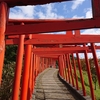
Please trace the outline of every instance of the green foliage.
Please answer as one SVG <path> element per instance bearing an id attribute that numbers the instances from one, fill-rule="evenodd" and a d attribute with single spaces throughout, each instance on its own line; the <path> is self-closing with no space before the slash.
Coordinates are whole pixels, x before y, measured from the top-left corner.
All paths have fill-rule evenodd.
<path id="1" fill-rule="evenodd" d="M 81 62 L 82 70 L 85 71 L 87 70 L 86 66 L 85 59 L 81 59 Z"/>
<path id="2" fill-rule="evenodd" d="M 0 89 L 0 100 L 11 100 L 12 90 L 13 86 L 14 74 L 15 67 L 16 55 L 17 46 L 13 45 L 15 46 L 10 45 L 12 46 L 6 46 L 5 58 L 4 63 L 5 63 L 3 68 L 2 83 Z"/>
<path id="3" fill-rule="evenodd" d="M 89 59 L 90 66 L 92 77 L 92 83 L 94 87 L 95 97 L 96 95 L 96 100 L 100 100 L 100 89 L 99 85 L 97 81 L 97 78 L 96 69 L 94 65 L 94 59 Z M 85 59 L 80 59 L 82 70 L 83 75 L 84 79 L 84 82 L 87 93 L 88 94 L 90 95 L 90 90 L 89 79 L 88 78 L 86 64 Z M 78 78 L 78 84 L 81 89 L 82 87 L 82 86 L 79 72 L 78 67 L 77 59 L 75 59 L 77 70 L 76 69 Z M 99 60 L 98 61 L 99 63 Z M 73 70 L 73 72 L 74 72 L 74 71 Z"/>
<path id="4" fill-rule="evenodd" d="M 2 83 L 0 89 L 0 100 L 9 100 L 11 97 L 12 93 L 13 81 L 14 77 L 15 63 L 13 62 L 14 63 L 4 65 L 3 74 L 2 80 L 3 78 Z"/>
<path id="5" fill-rule="evenodd" d="M 89 94 L 90 96 L 90 87 L 88 79 L 88 76 L 86 71 L 82 71 L 84 79 L 85 87 L 88 95 Z M 94 90 L 96 98 L 96 100 L 100 100 L 100 90 L 98 82 L 96 85 L 97 89 L 95 91 L 95 87 L 94 85 Z M 79 71 L 77 69 L 78 82 L 80 88 L 82 88 L 81 84 Z"/>
<path id="6" fill-rule="evenodd" d="M 93 83 L 94 83 L 95 91 L 97 88 L 97 84 L 96 86 L 97 80 L 97 78 L 96 69 L 94 65 L 94 60 L 93 59 L 89 59 L 91 70 Z"/>
<path id="7" fill-rule="evenodd" d="M 92 75 L 92 79 L 94 83 L 95 87 L 95 91 L 96 89 L 97 77 L 96 75 Z"/>
<path id="8" fill-rule="evenodd" d="M 11 46 L 6 46 L 5 58 L 4 63 L 7 64 L 12 63 L 10 62 L 15 62 L 16 60 L 16 55 L 17 51 L 15 50 L 17 50 L 17 46 L 15 45 L 9 45 Z"/>

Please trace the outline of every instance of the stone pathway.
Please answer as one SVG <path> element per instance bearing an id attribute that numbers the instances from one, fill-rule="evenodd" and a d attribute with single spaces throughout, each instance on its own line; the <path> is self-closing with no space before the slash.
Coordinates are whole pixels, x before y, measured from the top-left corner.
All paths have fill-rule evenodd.
<path id="1" fill-rule="evenodd" d="M 77 100 L 79 99 L 75 99 L 75 97 L 71 95 L 70 91 L 66 88 L 64 84 L 61 82 L 57 76 L 57 72 L 58 70 L 54 68 L 49 68 L 45 70 L 45 71 L 40 74 L 39 75 L 36 80 L 36 82 L 35 91 L 33 95 L 32 100 Z"/>

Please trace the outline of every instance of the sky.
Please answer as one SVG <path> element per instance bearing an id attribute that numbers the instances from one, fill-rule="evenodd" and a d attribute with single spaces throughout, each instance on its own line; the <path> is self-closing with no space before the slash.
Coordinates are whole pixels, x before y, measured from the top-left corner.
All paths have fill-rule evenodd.
<path id="1" fill-rule="evenodd" d="M 70 18 L 92 18 L 92 7 L 91 0 L 73 0 L 75 1 L 59 2 L 55 3 L 51 3 L 43 5 L 31 6 L 27 5 L 29 6 L 17 6 L 13 8 L 10 8 L 10 13 L 9 18 L 14 19 L 60 19 L 67 18 L 65 19 Z M 97 35 L 100 34 L 100 29 L 88 29 L 86 30 L 81 30 L 81 34 L 93 34 Z M 100 56 L 99 57 L 100 53 L 98 50 L 97 55 L 99 58 Z M 92 55 L 91 54 L 87 55 L 90 57 L 88 58 L 92 58 Z M 83 57 L 82 53 L 80 56 L 81 57 Z M 97 45 L 99 45 L 98 43 Z"/>

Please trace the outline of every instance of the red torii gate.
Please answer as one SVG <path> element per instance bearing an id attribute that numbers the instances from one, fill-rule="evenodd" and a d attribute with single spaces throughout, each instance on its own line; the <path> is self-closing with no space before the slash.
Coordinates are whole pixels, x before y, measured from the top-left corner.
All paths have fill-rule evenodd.
<path id="1" fill-rule="evenodd" d="M 31 52 L 32 48 L 31 44 L 33 44 L 34 40 L 30 40 L 32 39 L 32 35 L 29 34 L 43 33 L 50 32 L 66 31 L 82 29 L 93 28 L 99 28 L 100 26 L 100 22 L 99 24 L 100 18 L 100 10 L 99 6 L 100 2 L 99 0 L 92 0 L 93 18 L 87 19 L 75 19 L 53 20 L 10 20 L 8 19 L 9 13 L 9 8 L 14 6 L 31 5 L 43 4 L 53 2 L 58 2 L 63 0 L 52 0 L 36 1 L 20 0 L 22 1 L 12 0 L 0 0 L 0 61 L 1 59 L 0 66 L 0 85 L 1 83 L 2 71 L 4 58 L 5 46 L 5 34 L 6 36 L 13 35 L 20 35 L 19 37 L 19 41 L 18 43 L 18 39 L 6 40 L 6 43 L 17 44 L 18 44 L 18 52 L 16 66 L 15 79 L 13 95 L 13 100 L 18 100 L 19 88 L 20 79 L 21 69 L 22 63 L 23 53 L 25 54 L 24 65 L 23 81 L 22 84 L 21 96 L 20 100 L 25 100 L 27 99 L 27 95 L 28 79 L 30 79 L 29 82 L 29 88 L 30 88 L 28 96 L 29 96 L 28 99 L 29 99 L 33 89 L 33 83 L 35 79 L 34 72 L 38 66 L 38 62 L 40 61 L 40 58 L 36 55 Z M 75 44 L 75 45 L 79 44 L 83 44 L 85 48 L 85 47 L 84 43 L 85 44 L 90 42 L 95 62 L 96 68 L 99 84 L 100 86 L 100 72 L 97 59 L 95 50 L 96 48 L 94 44 L 94 43 L 98 42 L 99 43 L 100 42 L 99 39 L 100 36 L 95 36 L 96 39 L 93 39 L 93 36 L 79 36 L 79 34 L 75 34 L 78 36 L 74 38 L 77 39 L 72 44 L 70 39 L 68 41 L 66 39 L 67 37 L 67 39 L 71 37 L 68 34 L 65 39 L 64 37 L 60 39 L 53 38 L 53 41 L 50 40 L 50 42 L 46 40 L 46 38 L 40 39 L 40 41 L 36 40 L 35 43 L 41 45 L 42 43 L 45 44 L 43 40 L 45 39 L 47 42 L 47 44 L 71 44 L 71 45 Z M 91 81 L 91 77 L 90 68 L 87 56 L 87 49 L 84 50 L 83 48 L 83 50 L 85 55 L 86 62 L 88 73 L 90 85 L 92 100 L 95 100 L 93 89 Z M 64 76 L 64 66 L 66 62 L 64 58 L 66 57 L 62 54 L 60 54 L 59 59 L 59 66 L 60 74 L 63 78 Z M 79 68 L 80 72 L 81 80 L 82 82 L 83 94 L 86 95 L 85 91 L 83 78 L 80 64 L 79 57 L 78 55 L 79 51 L 77 51 L 77 55 Z M 71 66 L 69 56 L 69 52 L 68 50 L 66 58 L 68 62 L 68 70 L 72 71 L 71 70 Z M 29 35 L 27 36 L 29 40 L 25 40 L 24 42 L 24 35 Z M 66 76 L 66 80 L 68 79 L 70 84 L 70 76 L 69 73 L 67 78 Z M 30 69 L 27 67 L 30 63 L 30 59 L 31 61 L 31 65 Z M 72 83 L 74 87 L 72 73 L 71 71 Z M 26 44 L 25 51 L 24 53 L 24 43 Z M 35 72 L 36 76 L 37 76 L 38 72 Z M 73 36 L 72 38 L 72 42 L 74 40 Z M 32 61 L 33 59 L 34 63 L 32 65 Z M 51 40 L 52 38 L 54 36 L 51 36 Z M 62 65 L 63 62 L 63 67 L 61 67 Z M 30 76 L 29 73 L 29 69 L 30 71 Z M 78 85 L 76 85 L 77 87 L 78 90 Z M 32 74 L 32 70 L 34 70 L 33 72 Z M 44 27 L 46 26 L 47 28 Z M 56 26 L 58 27 L 53 27 Z M 85 42 L 80 42 L 83 41 Z M 33 56 L 30 55 L 32 54 Z M 74 71 L 76 70 L 75 68 Z M 27 71 L 27 76 L 26 74 Z M 86 37 L 86 41 L 85 39 Z M 18 72 L 19 70 L 19 74 Z M 33 79 L 34 76 L 34 80 Z M 24 83 L 25 81 L 25 85 Z"/>
<path id="2" fill-rule="evenodd" d="M 31 39 L 27 39 L 27 36 L 25 40 L 24 39 L 24 44 L 40 45 L 44 46 L 43 45 L 49 46 L 50 45 L 55 45 L 59 44 L 64 45 L 62 44 L 66 45 L 70 44 L 68 45 L 72 44 L 70 45 L 74 44 L 72 45 L 76 44 L 78 45 L 79 44 L 80 45 L 84 43 L 90 43 L 88 42 L 92 43 L 96 42 L 94 43 L 99 43 L 100 39 L 100 35 L 77 35 L 79 36 L 75 35 L 70 36 L 66 35 L 60 35 L 46 34 L 36 34 L 38 35 L 35 34 L 31 36 L 34 37 Z M 18 44 L 19 40 L 19 36 L 14 37 L 16 36 L 8 36 L 8 38 L 6 40 L 6 44 Z"/>
<path id="3" fill-rule="evenodd" d="M 80 71 L 81 81 L 82 81 L 83 94 L 84 94 L 84 97 L 86 95 L 85 85 L 84 85 L 83 75 L 82 75 L 82 69 L 81 69 L 80 60 L 79 59 L 78 53 L 84 53 L 85 54 L 86 61 L 87 63 L 86 64 L 88 65 L 87 69 L 88 69 L 88 77 L 89 77 L 89 82 L 90 82 L 91 95 L 92 94 L 92 96 L 94 96 L 94 92 L 93 92 L 92 79 L 91 79 L 91 72 L 90 72 L 90 69 L 88 64 L 90 63 L 88 63 L 87 52 L 93 52 L 91 51 L 92 47 L 91 46 L 88 46 L 88 47 L 84 47 L 85 45 L 84 44 L 86 44 L 86 43 L 92 43 L 93 44 L 95 42 L 95 40 L 97 37 L 100 37 L 95 35 L 84 35 L 82 36 L 82 35 L 75 35 L 75 36 L 72 36 L 70 35 L 68 41 L 66 42 L 66 40 L 63 40 L 64 42 L 59 42 L 57 43 L 57 41 L 58 39 L 56 39 L 55 37 L 57 37 L 58 36 L 59 37 L 59 36 L 63 38 L 60 38 L 62 40 L 64 37 L 65 39 L 67 38 L 67 35 L 44 35 L 43 33 L 42 35 L 33 35 L 32 37 L 33 37 L 33 39 L 30 39 L 26 41 L 30 41 L 30 43 L 27 44 L 31 44 L 31 45 L 34 44 L 34 46 L 38 46 L 38 44 L 40 44 L 40 40 L 39 39 L 43 39 L 44 38 L 44 40 L 41 40 L 41 45 L 43 45 L 43 44 L 48 44 L 49 47 L 49 44 L 52 44 L 52 41 L 53 41 L 53 44 L 56 44 L 56 45 L 60 43 L 60 44 L 63 44 L 62 47 L 59 47 L 59 44 L 58 47 L 55 48 L 54 47 L 51 47 L 51 48 L 45 48 L 44 47 L 43 48 L 41 47 L 41 48 L 35 47 L 35 48 L 33 48 L 33 50 L 32 50 L 33 54 L 35 54 L 41 57 L 42 54 L 42 57 L 47 57 L 48 58 L 48 56 L 51 56 L 53 58 L 56 55 L 56 57 L 58 58 L 58 57 L 61 57 L 59 58 L 59 63 L 61 63 L 60 66 L 62 66 L 62 65 L 61 65 L 62 64 L 61 62 L 63 62 L 63 61 L 65 58 L 63 60 L 62 55 L 68 54 L 66 55 L 67 58 L 66 58 L 68 60 L 67 62 L 69 67 L 68 67 L 68 73 L 70 73 L 70 71 L 71 71 L 71 78 L 70 78 L 70 74 L 68 74 L 68 76 L 66 77 L 64 76 L 64 70 L 65 70 L 65 67 L 63 63 L 63 68 L 60 68 L 60 73 L 62 75 L 62 77 L 65 77 L 65 79 L 67 78 L 67 82 L 69 80 L 69 83 L 71 83 L 71 78 L 72 78 L 72 85 L 75 86 L 75 84 L 73 80 L 73 75 L 72 75 L 72 71 L 71 70 L 72 70 L 72 67 L 71 67 L 72 66 L 70 61 L 69 53 L 73 54 L 73 53 L 76 53 L 78 59 L 79 71 Z M 10 37 L 8 37 L 8 39 L 7 39 L 8 41 L 5 42 L 9 45 L 9 44 L 14 44 L 14 42 L 9 40 L 14 40 L 16 37 L 18 42 L 19 41 L 18 36 L 10 36 Z M 77 76 L 75 76 L 76 77 L 76 88 L 79 89 L 79 87 L 78 87 Z M 52 40 L 51 40 L 51 38 L 48 39 L 49 42 L 45 41 L 45 40 L 47 40 L 47 37 L 50 37 L 51 36 L 55 38 L 52 38 Z M 77 44 L 80 44 L 83 45 L 83 47 L 80 47 L 80 46 L 76 46 Z M 95 46 L 95 48 L 100 49 L 100 46 Z M 76 68 L 74 68 L 74 73 L 75 73 L 75 75 L 76 75 Z M 79 38 L 81 38 L 81 40 L 82 40 L 82 37 L 85 39 L 83 41 L 80 41 L 80 39 Z M 73 55 L 72 56 L 73 57 L 73 62 L 75 63 Z M 70 42 L 69 39 L 72 40 L 73 39 L 73 41 Z M 98 42 L 99 43 L 99 39 L 96 42 Z M 84 38 L 85 37 L 87 36 L 87 38 Z M 36 42 L 38 40 L 39 42 Z M 100 71 L 97 69 L 97 71 Z M 92 99 L 95 97 L 92 97 Z M 95 37 L 94 39 L 93 37 Z M 91 40 L 91 38 L 93 39 Z M 24 41 L 24 43 L 26 42 Z M 63 48 L 63 46 L 65 47 Z M 42 66 L 44 66 L 44 64 Z M 65 37 L 66 36 L 66 38 Z M 78 38 L 78 37 L 80 37 Z M 36 39 L 34 40 L 34 39 Z M 86 42 L 86 41 L 88 41 Z M 70 45 L 69 44 L 70 43 Z M 67 44 L 67 46 L 66 45 Z M 73 45 L 73 44 L 75 44 Z M 99 77 L 98 78 L 99 79 Z M 37 37 L 37 38 L 36 38 Z M 35 41 L 36 40 L 36 41 Z M 10 41 L 10 42 L 9 41 Z M 34 41 L 34 42 L 33 42 Z M 56 41 L 56 42 L 55 42 Z M 8 43 L 7 42 L 8 42 Z M 13 43 L 12 43 L 13 42 Z M 64 44 L 63 44 L 64 43 Z M 66 43 L 66 44 L 65 43 Z M 65 44 L 65 45 L 64 45 Z M 51 56 L 52 55 L 52 56 Z M 65 61 L 66 62 L 66 61 Z M 36 74 L 37 75 L 37 74 Z M 68 78 L 69 78 L 69 79 Z M 16 81 L 17 81 L 17 80 Z"/>

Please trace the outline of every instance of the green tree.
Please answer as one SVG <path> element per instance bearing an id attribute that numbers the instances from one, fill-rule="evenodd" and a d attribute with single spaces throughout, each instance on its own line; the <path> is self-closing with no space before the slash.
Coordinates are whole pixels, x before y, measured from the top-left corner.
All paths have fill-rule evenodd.
<path id="1" fill-rule="evenodd" d="M 6 47 L 5 57 L 4 64 L 8 64 L 12 62 L 15 62 L 16 61 L 16 57 L 17 47 L 16 45 L 9 45 L 11 46 L 6 46 Z"/>
<path id="2" fill-rule="evenodd" d="M 15 66 L 16 62 L 15 64 L 16 58 L 16 56 L 17 46 L 15 45 L 12 46 L 11 44 L 10 46 L 6 46 L 5 58 L 4 63 L 3 72 L 2 79 L 2 83 L 0 89 L 0 100 L 11 100 L 12 90 L 13 86 L 14 74 Z"/>

